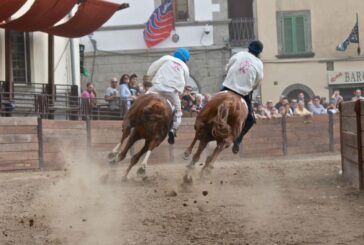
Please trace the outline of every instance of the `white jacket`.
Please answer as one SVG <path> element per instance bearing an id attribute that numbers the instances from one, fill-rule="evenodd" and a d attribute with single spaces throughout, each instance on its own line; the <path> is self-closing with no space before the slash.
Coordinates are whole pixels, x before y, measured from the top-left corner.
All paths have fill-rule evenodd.
<path id="1" fill-rule="evenodd" d="M 160 91 L 171 92 L 178 91 L 179 93 L 183 93 L 185 85 L 189 78 L 189 70 L 186 64 L 181 60 L 169 55 L 165 55 L 158 60 L 152 63 L 146 75 L 154 77 L 152 78 L 153 87 Z"/>
<path id="2" fill-rule="evenodd" d="M 242 95 L 247 95 L 254 90 L 259 86 L 260 82 L 263 78 L 263 64 L 261 60 L 248 52 L 243 51 L 236 54 L 231 57 L 227 66 L 228 71 L 225 79 L 222 85 Z"/>

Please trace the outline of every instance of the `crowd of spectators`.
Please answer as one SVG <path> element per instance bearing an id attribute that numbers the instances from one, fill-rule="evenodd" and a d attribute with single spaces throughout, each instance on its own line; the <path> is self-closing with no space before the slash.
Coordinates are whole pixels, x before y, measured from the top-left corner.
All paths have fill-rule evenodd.
<path id="1" fill-rule="evenodd" d="M 280 96 L 279 101 L 275 104 L 270 100 L 263 104 L 259 95 L 253 101 L 253 108 L 256 119 L 266 119 L 286 117 L 312 117 L 313 115 L 330 114 L 338 113 L 338 104 L 343 101 L 343 97 L 340 95 L 340 91 L 336 90 L 330 98 L 329 102 L 319 96 L 315 96 L 311 98 L 307 98 L 304 93 L 300 93 L 296 98 L 288 98 L 284 95 Z M 116 115 L 124 116 L 127 111 L 135 99 L 144 94 L 152 85 L 148 77 L 143 77 L 143 83 L 138 85 L 138 78 L 136 74 L 129 75 L 124 73 L 120 79 L 112 78 L 110 82 L 110 86 L 106 89 L 104 98 L 108 105 L 109 110 Z M 182 110 L 185 115 L 192 113 L 198 113 L 206 104 L 211 98 L 210 94 L 205 94 L 195 93 L 191 86 L 186 86 L 181 97 Z M 97 107 L 97 96 L 92 83 L 87 83 L 86 87 L 82 94 L 82 98 L 87 98 L 92 108 Z M 356 89 L 352 102 L 360 99 L 364 99 L 360 89 Z"/>
<path id="2" fill-rule="evenodd" d="M 315 115 L 330 114 L 334 114 L 338 112 L 339 103 L 343 101 L 343 98 L 338 90 L 335 90 L 328 103 L 325 98 L 321 98 L 320 96 L 315 96 L 312 98 L 306 98 L 304 93 L 300 93 L 297 98 L 288 99 L 285 95 L 281 95 L 278 102 L 275 104 L 270 100 L 263 104 L 261 103 L 259 95 L 254 101 L 253 107 L 256 118 L 261 119 L 266 119 L 286 117 L 293 117 L 297 116 L 302 117 L 311 117 Z M 357 90 L 353 99 L 354 100 L 362 98 L 361 95 L 361 90 Z"/>

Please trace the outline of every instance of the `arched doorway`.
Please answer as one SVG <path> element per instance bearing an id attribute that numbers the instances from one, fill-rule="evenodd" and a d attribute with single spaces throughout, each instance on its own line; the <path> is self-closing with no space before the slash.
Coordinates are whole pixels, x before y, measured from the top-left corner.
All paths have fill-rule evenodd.
<path id="1" fill-rule="evenodd" d="M 304 94 L 306 99 L 308 100 L 314 96 L 314 92 L 308 87 L 302 84 L 293 84 L 286 88 L 282 93 L 284 95 L 290 100 L 293 99 L 297 99 L 299 94 L 302 93 Z M 307 102 L 306 100 L 305 102 Z"/>

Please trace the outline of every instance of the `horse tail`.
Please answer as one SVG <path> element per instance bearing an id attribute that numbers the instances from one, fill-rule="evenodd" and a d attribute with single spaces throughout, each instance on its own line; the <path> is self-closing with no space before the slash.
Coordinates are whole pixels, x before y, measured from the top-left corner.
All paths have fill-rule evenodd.
<path id="1" fill-rule="evenodd" d="M 213 121 L 212 131 L 212 135 L 215 139 L 220 138 L 227 138 L 231 131 L 231 128 L 228 122 L 229 111 L 231 106 L 231 101 L 224 101 L 223 103 L 218 106 L 218 109 L 217 114 L 214 120 Z"/>

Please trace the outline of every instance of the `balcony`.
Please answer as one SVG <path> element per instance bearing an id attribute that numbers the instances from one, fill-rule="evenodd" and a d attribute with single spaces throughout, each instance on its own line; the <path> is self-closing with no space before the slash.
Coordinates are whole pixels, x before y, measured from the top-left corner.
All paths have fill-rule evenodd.
<path id="1" fill-rule="evenodd" d="M 232 20 L 229 25 L 230 43 L 231 46 L 247 47 L 251 41 L 255 40 L 256 39 L 255 30 L 255 18 L 240 17 L 238 18 L 232 18 Z"/>

